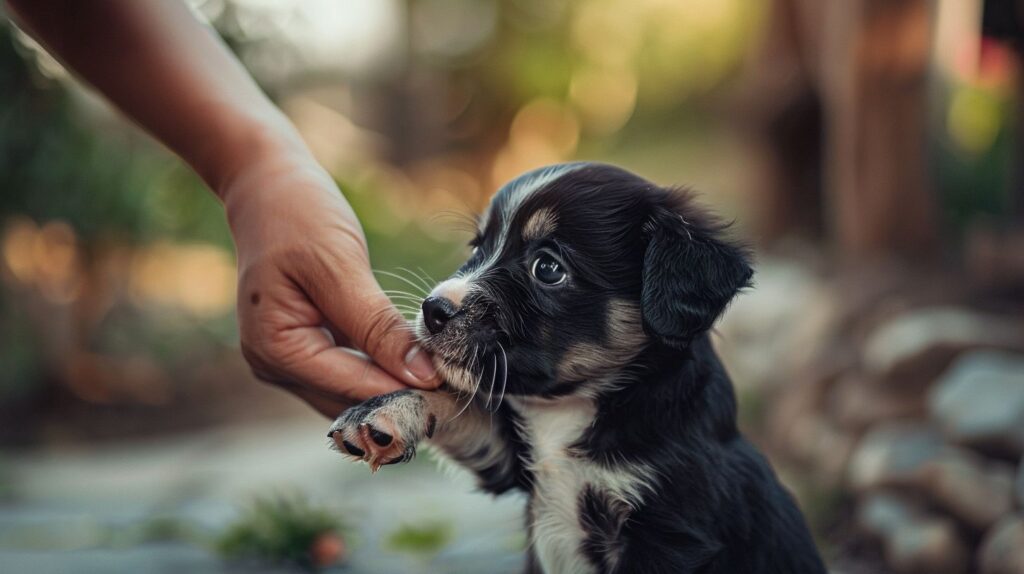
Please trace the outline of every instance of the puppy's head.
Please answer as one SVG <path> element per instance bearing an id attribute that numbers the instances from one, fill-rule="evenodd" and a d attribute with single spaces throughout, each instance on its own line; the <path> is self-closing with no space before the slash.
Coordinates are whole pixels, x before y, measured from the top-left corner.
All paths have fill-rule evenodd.
<path id="1" fill-rule="evenodd" d="M 418 335 L 450 385 L 457 390 L 493 396 L 498 394 L 556 396 L 582 391 L 606 381 L 650 344 L 683 348 L 696 336 L 708 330 L 738 290 L 747 285 L 752 273 L 743 251 L 720 238 L 721 226 L 692 204 L 688 194 L 662 188 L 623 170 L 602 164 L 571 163 L 528 172 L 501 188 L 480 221 L 478 234 L 471 243 L 472 255 L 453 276 L 436 287 L 424 302 L 417 323 Z"/>

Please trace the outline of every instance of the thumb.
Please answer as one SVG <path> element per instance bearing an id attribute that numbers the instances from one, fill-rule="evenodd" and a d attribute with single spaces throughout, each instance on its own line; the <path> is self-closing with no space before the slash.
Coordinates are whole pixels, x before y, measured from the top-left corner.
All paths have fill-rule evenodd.
<path id="1" fill-rule="evenodd" d="M 368 296 L 360 303 L 359 308 L 365 310 L 349 329 L 343 329 L 349 334 L 350 340 L 371 357 L 377 364 L 397 378 L 417 387 L 434 388 L 439 384 L 431 359 L 414 340 L 412 327 L 374 283 L 374 287 L 378 292 Z"/>
<path id="2" fill-rule="evenodd" d="M 436 388 L 440 383 L 430 358 L 414 340 L 412 327 L 399 312 L 383 292 L 369 269 L 361 269 L 346 277 L 333 279 L 330 284 L 340 287 L 329 294 L 322 289 L 315 289 L 310 293 L 314 303 L 333 326 L 344 334 L 351 343 L 371 357 L 375 363 L 397 379 L 420 388 Z"/>

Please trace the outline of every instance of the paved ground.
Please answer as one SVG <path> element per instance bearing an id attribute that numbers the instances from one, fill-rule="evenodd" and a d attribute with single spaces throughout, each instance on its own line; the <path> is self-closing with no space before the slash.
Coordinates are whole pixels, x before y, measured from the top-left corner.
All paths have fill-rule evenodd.
<path id="1" fill-rule="evenodd" d="M 473 491 L 471 478 L 460 472 L 438 470 L 430 457 L 422 456 L 407 466 L 386 468 L 372 476 L 366 466 L 346 462 L 323 443 L 324 422 L 313 418 L 243 429 L 236 428 L 165 440 L 69 452 L 0 454 L 4 501 L 0 505 L 0 572 L 41 574 L 63 572 L 194 573 L 252 571 L 251 565 L 229 565 L 199 542 L 144 542 L 142 533 L 160 519 L 193 525 L 201 532 L 219 532 L 236 517 L 240 507 L 255 494 L 298 490 L 317 503 L 337 510 L 352 528 L 350 559 L 343 572 L 430 573 L 519 572 L 522 546 L 522 499 L 513 496 L 496 499 Z M 440 522 L 450 524 L 452 541 L 437 553 L 422 554 L 398 551 L 386 542 L 400 524 L 416 526 Z"/>

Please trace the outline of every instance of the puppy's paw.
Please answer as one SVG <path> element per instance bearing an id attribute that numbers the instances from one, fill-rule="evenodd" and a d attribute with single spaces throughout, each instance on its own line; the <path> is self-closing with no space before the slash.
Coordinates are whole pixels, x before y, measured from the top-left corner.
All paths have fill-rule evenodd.
<path id="1" fill-rule="evenodd" d="M 367 462 L 374 473 L 383 465 L 407 462 L 414 457 L 417 445 L 423 437 L 431 438 L 436 425 L 436 416 L 427 412 L 426 401 L 417 391 L 403 390 L 385 395 L 377 396 L 347 410 L 333 423 L 328 434 L 337 450 Z"/>

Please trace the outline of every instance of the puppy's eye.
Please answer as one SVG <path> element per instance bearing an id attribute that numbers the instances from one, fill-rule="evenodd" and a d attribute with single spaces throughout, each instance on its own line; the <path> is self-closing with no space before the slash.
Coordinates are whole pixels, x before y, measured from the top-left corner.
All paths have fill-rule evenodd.
<path id="1" fill-rule="evenodd" d="M 563 283 L 567 276 L 566 272 L 562 264 L 552 256 L 546 253 L 544 253 L 535 258 L 531 266 L 531 274 L 540 282 L 547 285 L 557 285 Z"/>

